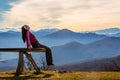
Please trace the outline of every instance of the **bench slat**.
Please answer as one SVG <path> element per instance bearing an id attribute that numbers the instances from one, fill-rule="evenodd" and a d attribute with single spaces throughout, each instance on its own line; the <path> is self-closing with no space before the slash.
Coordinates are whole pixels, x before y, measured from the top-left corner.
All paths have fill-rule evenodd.
<path id="1" fill-rule="evenodd" d="M 34 52 L 45 52 L 45 49 L 43 48 L 31 48 L 31 50 L 30 50 L 26 48 L 0 48 L 0 52 L 17 52 L 21 51 Z"/>

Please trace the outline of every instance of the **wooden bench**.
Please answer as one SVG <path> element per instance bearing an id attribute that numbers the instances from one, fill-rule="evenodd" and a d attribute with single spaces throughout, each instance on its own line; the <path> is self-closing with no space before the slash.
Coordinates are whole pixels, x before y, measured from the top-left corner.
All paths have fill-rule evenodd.
<path id="1" fill-rule="evenodd" d="M 19 58 L 17 67 L 16 71 L 16 75 L 17 75 L 21 74 L 24 70 L 24 59 L 23 55 L 25 54 L 25 55 L 29 61 L 30 61 L 37 73 L 40 73 L 40 69 L 39 68 L 32 57 L 31 54 L 27 53 L 30 52 L 45 52 L 45 49 L 43 48 L 34 48 L 30 49 L 24 48 L 0 48 L 0 52 L 19 52 Z M 12 65 L 12 64 L 11 63 L 11 65 Z"/>

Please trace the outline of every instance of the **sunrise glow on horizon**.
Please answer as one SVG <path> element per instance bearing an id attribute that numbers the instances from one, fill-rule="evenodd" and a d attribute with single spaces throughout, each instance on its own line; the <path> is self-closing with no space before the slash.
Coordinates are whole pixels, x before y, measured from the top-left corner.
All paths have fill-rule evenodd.
<path id="1" fill-rule="evenodd" d="M 1 13 L 0 14 L 0 29 L 8 28 L 20 29 L 22 25 L 26 24 L 30 25 L 32 30 L 37 30 L 49 28 L 68 29 L 72 30 L 73 31 L 92 31 L 101 29 L 112 28 L 120 28 L 120 0 L 43 0 L 45 1 L 37 0 L 8 0 L 8 2 L 4 0 L 2 0 L 0 3 L 1 3 L 0 8 Z"/>

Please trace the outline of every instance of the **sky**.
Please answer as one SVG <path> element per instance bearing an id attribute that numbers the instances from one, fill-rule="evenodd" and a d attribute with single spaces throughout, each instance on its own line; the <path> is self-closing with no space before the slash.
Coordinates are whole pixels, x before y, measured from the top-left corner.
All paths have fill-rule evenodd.
<path id="1" fill-rule="evenodd" d="M 20 30 L 22 25 L 26 24 L 30 26 L 32 30 L 37 30 L 49 28 L 53 28 L 64 29 L 64 28 L 69 29 L 73 31 L 89 31 L 102 29 L 111 28 L 115 27 L 120 28 L 120 0 L 0 0 L 0 28 L 1 30 L 10 29 Z"/>

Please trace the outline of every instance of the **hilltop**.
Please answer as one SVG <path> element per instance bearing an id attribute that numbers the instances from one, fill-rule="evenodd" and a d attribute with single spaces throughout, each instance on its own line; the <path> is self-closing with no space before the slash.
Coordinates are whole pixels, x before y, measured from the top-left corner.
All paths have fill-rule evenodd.
<path id="1" fill-rule="evenodd" d="M 22 80 L 20 79 L 24 80 L 28 80 L 32 79 L 39 80 L 119 80 L 120 78 L 119 74 L 120 76 L 120 73 L 118 72 L 67 72 L 53 71 L 42 71 L 41 74 L 34 74 L 34 71 L 30 71 L 30 72 L 27 71 L 22 74 L 18 76 L 15 76 L 15 71 L 11 71 L 7 72 L 1 72 L 0 74 L 0 78 L 1 80 L 6 79 L 15 79 L 19 80 L 17 79 Z"/>

